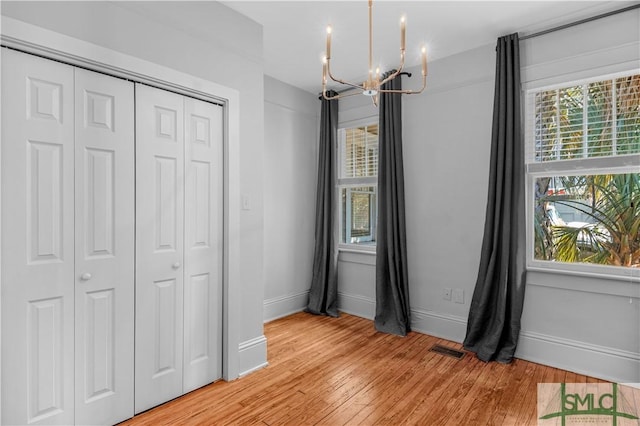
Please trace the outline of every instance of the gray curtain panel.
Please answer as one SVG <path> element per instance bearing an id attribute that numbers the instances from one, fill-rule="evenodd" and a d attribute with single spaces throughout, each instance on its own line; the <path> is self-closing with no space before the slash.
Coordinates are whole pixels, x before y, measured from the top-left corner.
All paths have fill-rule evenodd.
<path id="1" fill-rule="evenodd" d="M 382 332 L 404 336 L 410 331 L 410 310 L 408 280 L 405 211 L 404 179 L 402 141 L 401 94 L 380 93 L 379 114 L 378 201 L 378 221 L 376 251 L 376 305 L 375 328 Z M 402 89 L 401 78 L 399 75 L 381 88 L 398 90 Z"/>
<path id="2" fill-rule="evenodd" d="M 336 220 L 338 203 L 336 188 L 336 161 L 335 157 L 337 138 L 338 110 L 338 100 L 326 100 L 321 95 L 321 115 L 319 145 L 318 176 L 317 187 L 314 258 L 311 284 L 306 312 L 314 314 L 338 317 L 337 302 L 337 284 L 338 244 Z M 334 96 L 336 92 L 328 92 L 328 96 Z"/>
<path id="3" fill-rule="evenodd" d="M 495 360 L 502 363 L 511 363 L 517 345 L 525 290 L 524 197 L 524 151 L 521 124 L 521 95 L 518 33 L 498 38 L 496 71 L 489 183 L 483 243 L 478 275 L 470 309 L 464 346 L 468 350 L 476 353 L 478 358 L 484 361 Z"/>

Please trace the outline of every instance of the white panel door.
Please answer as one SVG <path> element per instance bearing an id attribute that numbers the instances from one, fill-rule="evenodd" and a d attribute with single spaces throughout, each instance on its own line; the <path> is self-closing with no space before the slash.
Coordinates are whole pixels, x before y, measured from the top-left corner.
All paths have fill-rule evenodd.
<path id="1" fill-rule="evenodd" d="M 2 324 L 2 424 L 74 424 L 74 419 L 74 203 L 74 150 L 73 67 L 2 48 L 2 59 Z"/>
<path id="2" fill-rule="evenodd" d="M 135 353 L 135 412 L 138 413 L 182 394 L 183 372 L 183 302 L 184 178 L 184 163 L 183 96 L 142 85 L 136 84 L 136 330 Z"/>
<path id="3" fill-rule="evenodd" d="M 222 281 L 223 171 L 222 167 L 223 149 L 223 108 L 217 105 L 185 97 L 185 184 L 185 233 L 184 304 L 184 389 L 185 393 L 215 381 L 221 377 L 222 329 Z"/>
<path id="4" fill-rule="evenodd" d="M 75 345 L 76 351 L 75 370 L 76 424 L 113 424 L 133 416 L 134 410 L 134 171 L 134 92 L 133 83 L 80 69 L 75 69 L 75 161 L 76 165 L 75 206 L 76 289 L 75 310 Z"/>

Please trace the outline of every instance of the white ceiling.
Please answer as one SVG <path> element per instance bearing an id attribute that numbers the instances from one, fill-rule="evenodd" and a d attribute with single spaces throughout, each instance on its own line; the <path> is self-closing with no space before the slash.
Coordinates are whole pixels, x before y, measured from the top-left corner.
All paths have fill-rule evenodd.
<path id="1" fill-rule="evenodd" d="M 518 32 L 521 36 L 621 8 L 634 3 L 626 1 L 408 1 L 376 0 L 373 4 L 374 62 L 384 70 L 396 67 L 399 60 L 399 19 L 404 14 L 407 20 L 407 66 L 419 65 L 419 48 L 426 43 L 430 62 L 448 56 L 494 42 L 500 36 Z M 324 54 L 326 35 L 325 29 L 328 24 L 333 26 L 332 70 L 337 77 L 356 82 L 365 77 L 368 67 L 368 17 L 366 0 L 350 1 L 246 1 L 237 0 L 221 2 L 263 25 L 265 74 L 310 92 L 317 93 L 321 90 L 322 58 Z"/>

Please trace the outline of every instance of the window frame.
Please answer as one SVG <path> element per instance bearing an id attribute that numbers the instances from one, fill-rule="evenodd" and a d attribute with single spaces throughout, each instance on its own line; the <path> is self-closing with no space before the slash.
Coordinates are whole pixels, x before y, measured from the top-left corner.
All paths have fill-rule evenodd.
<path id="1" fill-rule="evenodd" d="M 349 218 L 345 214 L 342 201 L 342 190 L 351 188 L 370 187 L 375 187 L 375 197 L 376 201 L 374 217 L 376 218 L 371 218 L 371 236 L 374 240 L 377 232 L 378 204 L 378 175 L 371 177 L 342 177 L 342 170 L 344 170 L 344 161 L 343 146 L 346 141 L 346 130 L 354 128 L 379 125 L 377 116 L 341 123 L 337 131 L 338 135 L 336 143 L 336 165 L 337 175 L 335 191 L 338 204 L 338 218 L 336 226 L 338 227 L 338 247 L 339 251 L 349 251 L 369 253 L 375 253 L 377 244 L 376 241 L 365 244 L 342 242 L 343 216 L 348 220 L 345 226 L 349 223 Z"/>
<path id="2" fill-rule="evenodd" d="M 548 85 L 544 85 L 534 82 L 523 85 L 522 89 L 524 104 L 523 110 L 525 155 L 524 163 L 525 183 L 525 216 L 526 268 L 530 271 L 556 273 L 636 282 L 640 283 L 640 268 L 614 266 L 583 263 L 573 263 L 535 259 L 534 247 L 535 243 L 534 233 L 535 219 L 534 215 L 535 207 L 535 184 L 537 178 L 556 176 L 578 176 L 606 174 L 640 173 L 640 153 L 596 157 L 535 162 L 535 143 L 534 138 L 535 116 L 535 94 L 539 92 L 587 84 L 598 81 L 609 80 L 640 74 L 640 69 L 633 68 L 625 71 L 578 79 L 563 81 Z"/>

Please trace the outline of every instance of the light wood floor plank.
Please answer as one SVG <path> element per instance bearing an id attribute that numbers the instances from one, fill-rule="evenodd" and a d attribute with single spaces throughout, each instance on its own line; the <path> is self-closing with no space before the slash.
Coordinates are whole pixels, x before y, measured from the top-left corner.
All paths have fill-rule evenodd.
<path id="1" fill-rule="evenodd" d="M 482 362 L 470 353 L 460 360 L 429 351 L 435 343 L 461 350 L 460 344 L 413 332 L 404 338 L 375 332 L 372 321 L 345 314 L 338 319 L 299 313 L 265 324 L 265 334 L 268 340 L 268 367 L 233 382 L 217 382 L 123 422 L 122 426 L 173 425 L 485 425 L 537 425 L 537 383 L 580 382 L 597 383 L 602 381 L 581 375 L 516 359 L 509 365 Z"/>

